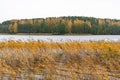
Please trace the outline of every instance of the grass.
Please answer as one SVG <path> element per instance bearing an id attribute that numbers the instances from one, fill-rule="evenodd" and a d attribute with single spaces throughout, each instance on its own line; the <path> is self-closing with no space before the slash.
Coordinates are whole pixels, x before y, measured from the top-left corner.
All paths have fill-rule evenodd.
<path id="1" fill-rule="evenodd" d="M 44 75 L 46 79 L 51 80 L 56 80 L 58 75 L 63 76 L 67 76 L 73 79 L 77 78 L 81 78 L 81 76 L 86 78 L 86 74 L 87 75 L 90 75 L 88 77 L 92 76 L 97 77 L 97 80 L 101 80 L 104 78 L 107 80 L 111 76 L 116 77 L 120 77 L 119 72 L 120 74 L 120 42 L 110 42 L 100 41 L 94 42 L 96 41 L 82 42 L 71 42 L 73 41 L 64 42 L 58 43 L 60 42 L 54 42 L 34 41 L 30 41 L 26 42 L 20 41 L 15 41 L 11 40 L 11 41 L 0 42 L 0 73 L 4 72 L 13 74 L 14 77 L 18 75 L 19 73 L 34 74 L 39 74 Z"/>

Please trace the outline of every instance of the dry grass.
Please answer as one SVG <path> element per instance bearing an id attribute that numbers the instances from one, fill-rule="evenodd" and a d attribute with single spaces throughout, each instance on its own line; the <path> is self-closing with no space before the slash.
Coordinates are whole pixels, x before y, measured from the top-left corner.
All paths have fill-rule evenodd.
<path id="1" fill-rule="evenodd" d="M 56 80 L 56 75 L 66 76 L 64 75 L 66 75 L 72 78 L 78 78 L 82 75 L 90 74 L 91 75 L 99 77 L 100 79 L 102 78 L 97 75 L 101 75 L 108 79 L 110 75 L 112 75 L 116 74 L 120 72 L 120 42 L 107 42 L 101 41 L 95 42 L 89 41 L 91 42 L 71 42 L 71 41 L 59 43 L 57 42 L 52 42 L 34 41 L 30 41 L 26 42 L 20 41 L 11 41 L 13 40 L 6 42 L 0 42 L 0 71 L 3 72 L 8 72 L 14 74 L 15 77 L 18 73 L 24 73 L 31 74 L 29 73 L 38 74 L 42 74 L 47 75 L 47 78 L 46 79 L 52 78 L 52 80 Z M 115 76 L 116 77 L 120 77 L 119 75 Z"/>

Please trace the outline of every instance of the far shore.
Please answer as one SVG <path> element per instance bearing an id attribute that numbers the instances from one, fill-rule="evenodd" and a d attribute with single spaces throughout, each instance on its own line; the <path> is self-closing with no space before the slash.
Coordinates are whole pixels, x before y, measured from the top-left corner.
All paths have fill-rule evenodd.
<path id="1" fill-rule="evenodd" d="M 70 36 L 68 35 L 72 36 L 70 35 L 74 36 L 83 35 L 94 35 L 92 34 L 72 34 L 74 33 L 70 34 L 58 34 L 46 33 L 17 33 L 13 34 L 7 33 L 0 33 L 0 35 L 65 35 Z"/>

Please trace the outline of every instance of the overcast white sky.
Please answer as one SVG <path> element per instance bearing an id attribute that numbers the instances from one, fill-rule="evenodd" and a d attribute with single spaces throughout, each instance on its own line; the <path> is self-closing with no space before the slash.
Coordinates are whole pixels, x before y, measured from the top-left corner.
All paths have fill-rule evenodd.
<path id="1" fill-rule="evenodd" d="M 38 18 L 52 17 L 63 16 L 89 16 L 103 18 L 111 18 L 120 19 L 120 0 L 0 0 L 0 22 L 7 20 L 15 19 Z"/>

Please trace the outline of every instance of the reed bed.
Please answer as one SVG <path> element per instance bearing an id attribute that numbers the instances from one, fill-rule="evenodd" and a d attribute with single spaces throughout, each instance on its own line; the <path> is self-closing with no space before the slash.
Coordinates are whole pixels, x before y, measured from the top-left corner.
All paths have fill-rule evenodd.
<path id="1" fill-rule="evenodd" d="M 82 78 L 86 79 L 91 78 L 91 80 L 97 79 L 98 80 L 107 80 L 111 77 L 120 78 L 120 42 L 112 42 L 98 41 L 78 42 L 66 41 L 68 42 L 50 42 L 38 41 L 34 41 L 30 40 L 26 42 L 22 41 L 15 41 L 11 40 L 9 41 L 4 41 L 0 42 L 0 75 L 4 73 L 7 73 L 12 74 L 12 77 L 15 77 L 22 73 L 24 73 L 25 76 L 28 76 L 33 74 L 40 75 L 44 75 L 44 79 L 47 80 L 57 80 L 58 77 L 61 76 L 63 77 L 62 80 L 66 80 L 66 78 L 64 77 L 70 78 L 73 80 L 77 80 Z"/>

